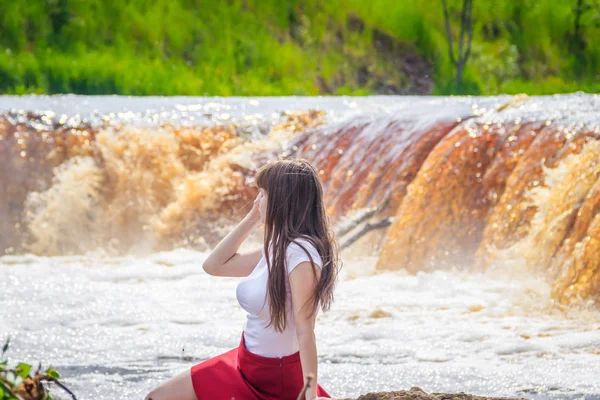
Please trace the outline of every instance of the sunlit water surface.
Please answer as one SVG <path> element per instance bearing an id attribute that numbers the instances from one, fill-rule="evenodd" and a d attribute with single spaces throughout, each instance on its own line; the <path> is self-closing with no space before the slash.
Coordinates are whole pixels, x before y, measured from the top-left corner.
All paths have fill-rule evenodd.
<path id="1" fill-rule="evenodd" d="M 519 280 L 455 271 L 408 275 L 402 271 L 379 273 L 373 272 L 374 258 L 346 260 L 336 291 L 335 302 L 330 311 L 319 315 L 316 330 L 319 359 L 319 382 L 335 397 L 355 397 L 366 392 L 407 389 L 416 385 L 427 391 L 538 398 L 600 399 L 600 314 L 590 311 L 559 312 L 549 301 L 548 286 L 532 277 Z M 207 254 L 190 250 L 176 250 L 144 257 L 107 258 L 100 256 L 61 257 L 9 256 L 0 257 L 0 306 L 2 310 L 0 337 L 13 337 L 8 353 L 10 360 L 55 366 L 62 374 L 64 383 L 82 399 L 139 399 L 161 382 L 201 361 L 238 346 L 245 315 L 235 298 L 235 287 L 240 278 L 213 277 L 202 271 L 201 264 Z"/>

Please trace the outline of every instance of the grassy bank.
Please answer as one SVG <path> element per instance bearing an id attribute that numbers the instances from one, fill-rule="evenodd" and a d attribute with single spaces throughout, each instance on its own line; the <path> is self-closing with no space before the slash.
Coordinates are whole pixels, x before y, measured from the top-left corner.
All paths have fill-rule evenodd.
<path id="1" fill-rule="evenodd" d="M 478 94 L 515 93 L 544 94 L 581 90 L 592 92 L 600 90 L 600 46 L 594 39 L 600 36 L 597 12 L 593 7 L 582 14 L 580 33 L 583 42 L 574 37 L 575 6 L 578 0 L 509 0 L 502 2 L 474 0 L 474 36 L 472 53 L 461 85 L 456 84 L 446 42 L 441 1 L 417 2 L 390 0 L 331 0 L 327 2 L 283 0 L 208 1 L 190 0 L 119 1 L 115 0 L 31 0 L 27 2 L 0 2 L 0 93 L 64 93 L 160 95 L 287 95 L 403 93 L 431 92 L 435 94 L 465 93 Z M 459 2 L 455 0 L 453 15 L 457 16 Z"/>

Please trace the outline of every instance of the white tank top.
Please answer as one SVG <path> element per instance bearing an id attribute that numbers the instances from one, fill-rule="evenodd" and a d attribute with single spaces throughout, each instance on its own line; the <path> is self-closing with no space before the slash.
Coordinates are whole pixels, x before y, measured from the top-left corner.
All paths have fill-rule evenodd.
<path id="1" fill-rule="evenodd" d="M 287 325 L 283 332 L 276 331 L 273 326 L 265 327 L 270 321 L 270 311 L 267 290 L 268 269 L 263 248 L 263 256 L 249 276 L 245 278 L 237 285 L 236 292 L 237 300 L 244 310 L 248 312 L 246 321 L 243 328 L 246 348 L 251 352 L 266 357 L 281 357 L 293 354 L 299 350 L 296 329 L 291 300 L 290 280 L 286 279 L 286 309 Z M 315 247 L 310 244 L 306 239 L 298 238 L 287 247 L 286 258 L 288 276 L 299 263 L 311 260 L 297 243 L 302 244 L 310 253 L 318 267 L 322 268 L 322 261 Z"/>

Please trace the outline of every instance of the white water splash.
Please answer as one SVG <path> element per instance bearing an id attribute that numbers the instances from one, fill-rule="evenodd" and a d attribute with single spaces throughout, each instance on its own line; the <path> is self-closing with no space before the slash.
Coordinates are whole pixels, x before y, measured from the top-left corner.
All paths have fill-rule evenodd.
<path id="1" fill-rule="evenodd" d="M 487 395 L 538 398 L 598 398 L 600 392 L 600 312 L 580 310 L 567 315 L 553 307 L 548 294 L 549 286 L 534 278 L 518 280 L 454 271 L 439 271 L 411 276 L 402 271 L 374 274 L 375 258 L 346 261 L 335 295 L 335 302 L 330 311 L 319 315 L 316 330 L 319 359 L 319 382 L 335 397 L 354 397 L 372 391 L 399 390 L 417 386 L 431 392 L 460 392 Z M 238 346 L 245 314 L 234 298 L 238 278 L 209 277 L 200 267 L 207 254 L 186 249 L 143 257 L 108 258 L 97 255 L 66 257 L 3 256 L 0 260 L 0 306 L 2 310 L 0 337 L 13 336 L 8 353 L 11 360 L 55 366 L 64 376 L 64 382 L 82 399 L 139 399 L 161 382 L 201 361 Z"/>

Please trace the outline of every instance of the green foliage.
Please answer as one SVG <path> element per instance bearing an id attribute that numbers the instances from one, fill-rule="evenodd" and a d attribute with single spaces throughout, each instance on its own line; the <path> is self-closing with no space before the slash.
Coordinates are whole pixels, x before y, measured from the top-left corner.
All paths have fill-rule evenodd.
<path id="1" fill-rule="evenodd" d="M 56 382 L 59 386 L 70 394 L 73 399 L 76 397 L 61 383 L 57 381 L 60 375 L 53 367 L 49 367 L 41 374 L 41 362 L 32 377 L 31 373 L 32 365 L 24 363 L 20 363 L 12 368 L 8 366 L 8 360 L 4 360 L 0 362 L 0 400 L 20 400 L 23 398 L 19 393 L 19 388 L 25 380 L 29 380 L 33 385 L 37 385 L 33 393 L 39 393 L 39 400 L 51 400 L 55 397 L 40 383 L 43 381 L 51 381 Z M 10 336 L 2 347 L 2 356 L 3 358 L 9 346 Z"/>
<path id="2" fill-rule="evenodd" d="M 578 90 L 595 91 L 600 77 L 600 47 L 595 40 L 600 34 L 600 6 L 596 0 L 584 0 L 586 8 L 580 19 L 579 39 L 575 34 L 575 12 L 578 0 L 510 0 L 499 2 L 491 0 L 473 0 L 474 39 L 472 56 L 467 64 L 462 85 L 456 88 L 454 67 L 449 59 L 440 1 L 354 0 L 234 0 L 209 2 L 197 0 L 85 0 L 0 1 L 0 93 L 68 93 L 144 95 L 267 95 L 372 94 L 380 80 L 401 87 L 408 79 L 388 55 L 374 50 L 374 32 L 380 32 L 403 44 L 405 50 L 417 53 L 434 65 L 434 93 L 497 94 L 521 89 L 533 94 Z M 358 72 L 365 67 L 378 79 L 360 80 Z M 453 17 L 457 16 L 460 0 L 449 0 Z"/>

